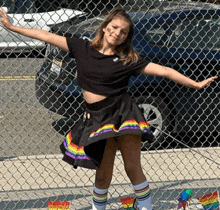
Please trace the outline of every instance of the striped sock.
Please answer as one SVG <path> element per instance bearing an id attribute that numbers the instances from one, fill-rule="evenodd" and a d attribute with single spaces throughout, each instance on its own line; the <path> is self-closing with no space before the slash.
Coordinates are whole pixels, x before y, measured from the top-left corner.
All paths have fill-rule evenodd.
<path id="1" fill-rule="evenodd" d="M 147 209 L 148 210 L 153 210 L 153 208 L 151 202 L 150 190 L 148 181 L 146 181 L 140 184 L 132 186 L 134 187 L 134 188 L 138 203 L 138 208 L 141 210 Z"/>
<path id="2" fill-rule="evenodd" d="M 107 195 L 108 189 L 99 189 L 95 186 L 94 185 L 93 194 L 93 205 L 92 210 L 105 210 L 107 202 Z"/>

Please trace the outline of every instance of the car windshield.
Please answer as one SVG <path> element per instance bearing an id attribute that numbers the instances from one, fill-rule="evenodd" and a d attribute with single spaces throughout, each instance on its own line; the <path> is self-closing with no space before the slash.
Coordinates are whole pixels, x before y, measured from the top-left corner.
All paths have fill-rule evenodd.
<path id="1" fill-rule="evenodd" d="M 158 24 L 155 24 L 157 25 L 153 25 L 155 26 L 147 30 L 145 29 L 141 29 L 140 33 L 144 36 L 146 40 L 147 39 L 149 44 L 152 45 L 163 45 L 164 43 L 164 35 L 166 34 L 166 30 Z"/>
<path id="2" fill-rule="evenodd" d="M 27 1 L 21 0 L 10 0 L 4 1 L 6 0 L 0 0 L 0 7 L 7 7 L 9 15 L 10 14 L 20 14 L 31 13 L 42 12 L 46 12 L 53 11 L 58 9 L 58 7 L 56 4 L 52 4 L 48 1 L 32 0 L 25 0 Z"/>
<path id="3" fill-rule="evenodd" d="M 169 26 L 165 24 L 161 27 L 159 24 L 155 24 L 152 28 L 148 29 L 143 29 L 140 31 L 143 36 L 148 42 L 148 44 L 155 46 L 165 46 L 177 48 L 191 49 L 208 50 L 220 50 L 220 20 L 218 16 L 214 16 L 212 17 L 208 16 L 203 18 L 204 19 L 198 18 L 190 19 L 188 18 L 181 20 L 176 21 L 175 23 Z"/>
<path id="4" fill-rule="evenodd" d="M 193 19 L 186 19 L 178 23 L 176 28 L 173 32 L 170 41 L 167 45 L 179 48 L 180 47 L 185 49 L 187 48 L 196 49 L 215 50 L 219 50 L 220 48 L 220 39 L 219 41 L 220 33 L 220 19 L 216 17 L 216 18 Z"/>

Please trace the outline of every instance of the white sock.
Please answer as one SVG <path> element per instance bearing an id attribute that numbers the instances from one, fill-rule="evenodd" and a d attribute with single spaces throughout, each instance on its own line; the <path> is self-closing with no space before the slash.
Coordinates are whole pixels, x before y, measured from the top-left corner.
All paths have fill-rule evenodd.
<path id="1" fill-rule="evenodd" d="M 107 199 L 108 188 L 106 189 L 98 189 L 94 184 L 93 195 L 93 203 L 92 210 L 104 210 L 106 209 Z"/>
<path id="2" fill-rule="evenodd" d="M 141 210 L 153 210 L 153 208 L 151 202 L 150 190 L 148 181 L 146 181 L 140 184 L 132 186 L 134 187 L 134 188 L 138 203 L 138 206 L 137 207 Z"/>

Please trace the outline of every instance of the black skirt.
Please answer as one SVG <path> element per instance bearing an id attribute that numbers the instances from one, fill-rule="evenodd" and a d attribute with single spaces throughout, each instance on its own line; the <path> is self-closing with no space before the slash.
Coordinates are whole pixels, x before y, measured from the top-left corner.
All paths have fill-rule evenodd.
<path id="1" fill-rule="evenodd" d="M 83 167 L 91 169 L 97 169 L 100 165 L 103 155 L 107 138 L 113 137 L 117 140 L 117 136 L 128 134 L 136 134 L 142 136 L 142 139 L 153 141 L 153 136 L 149 128 L 149 126 L 144 117 L 143 114 L 133 99 L 127 94 L 124 94 L 119 96 L 113 97 L 109 97 L 99 102 L 91 104 L 86 103 L 86 106 L 84 114 L 83 119 L 78 122 L 75 126 L 68 134 L 64 140 L 60 147 L 62 152 L 64 155 L 63 160 L 74 166 L 75 169 L 78 166 Z"/>

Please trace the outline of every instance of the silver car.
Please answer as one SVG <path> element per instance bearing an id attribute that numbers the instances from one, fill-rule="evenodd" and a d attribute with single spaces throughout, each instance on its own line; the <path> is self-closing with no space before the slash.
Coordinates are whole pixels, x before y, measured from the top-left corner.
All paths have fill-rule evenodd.
<path id="1" fill-rule="evenodd" d="M 67 21 L 78 15 L 78 16 L 83 15 L 83 12 L 76 10 L 69 9 L 63 8 L 59 8 L 53 4 L 52 4 L 47 1 L 25 0 L 27 1 L 19 0 L 0 0 L 0 7 L 4 8 L 8 14 L 10 20 L 14 25 L 21 26 L 26 28 L 30 28 L 43 29 L 49 31 L 51 26 L 55 24 Z M 26 50 L 35 48 L 39 49 L 45 47 L 45 43 L 37 40 L 22 36 L 7 30 L 0 24 L 0 48 L 1 52 L 15 50 Z"/>

